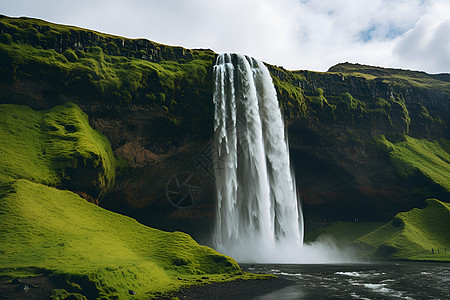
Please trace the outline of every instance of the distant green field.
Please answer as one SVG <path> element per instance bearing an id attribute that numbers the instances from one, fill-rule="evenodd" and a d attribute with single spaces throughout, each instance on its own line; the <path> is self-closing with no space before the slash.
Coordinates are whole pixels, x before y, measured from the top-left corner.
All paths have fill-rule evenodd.
<path id="1" fill-rule="evenodd" d="M 342 247 L 346 247 L 352 242 L 376 229 L 385 224 L 384 222 L 338 222 L 330 226 L 314 231 L 305 235 L 305 241 L 306 243 L 315 241 L 318 237 L 325 236 L 331 238 L 335 241 L 338 246 Z"/>
<path id="2" fill-rule="evenodd" d="M 387 223 L 353 222 L 339 222 L 328 227 L 315 232 L 309 235 L 309 238 L 312 242 L 320 236 L 328 236 L 336 240 L 338 245 L 342 247 L 352 247 L 358 250 L 363 257 L 379 259 L 410 260 L 450 261 L 450 204 L 434 199 L 428 199 L 426 202 L 426 207 L 421 209 L 415 208 L 410 211 L 398 213 L 393 220 Z"/>
<path id="3" fill-rule="evenodd" d="M 416 260 L 425 260 L 450 261 L 450 204 L 434 199 L 427 199 L 425 208 L 421 209 L 416 208 L 410 211 L 397 214 L 392 221 L 355 241 L 353 244 L 367 251 L 372 256 L 382 258 Z"/>

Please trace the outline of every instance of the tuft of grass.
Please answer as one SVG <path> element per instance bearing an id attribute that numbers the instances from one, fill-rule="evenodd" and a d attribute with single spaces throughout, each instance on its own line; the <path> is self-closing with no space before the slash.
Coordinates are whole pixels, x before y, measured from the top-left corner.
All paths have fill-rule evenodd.
<path id="1" fill-rule="evenodd" d="M 200 278 L 208 273 L 208 280 L 202 280 L 203 283 L 241 278 L 248 279 L 255 277 L 243 273 L 235 261 L 231 258 L 220 254 L 208 247 L 199 245 L 189 235 L 179 232 L 168 233 L 139 224 L 136 220 L 103 209 L 84 200 L 70 191 L 62 191 L 23 179 L 19 179 L 0 184 L 0 240 L 0 274 L 12 276 L 19 273 L 23 276 L 27 274 L 43 273 L 69 285 L 80 294 L 90 298 L 110 299 L 116 297 L 123 299 L 128 297 L 129 290 L 137 291 L 137 300 L 176 290 L 181 287 L 199 283 Z"/>
<path id="2" fill-rule="evenodd" d="M 368 234 L 361 237 L 354 242 L 353 245 L 364 250 L 366 254 L 376 258 L 389 259 L 420 260 L 450 261 L 450 204 L 434 199 L 428 199 L 426 202 L 426 207 L 422 209 L 415 208 L 410 211 L 397 214 L 392 221 Z"/>
<path id="3" fill-rule="evenodd" d="M 379 148 L 388 154 L 391 161 L 397 172 L 404 178 L 413 180 L 419 178 L 422 182 L 415 185 L 419 187 L 433 185 L 439 187 L 440 190 L 448 196 L 450 193 L 450 142 L 444 139 L 429 141 L 425 139 L 416 139 L 405 135 L 395 142 L 391 142 L 381 135 L 375 139 Z M 437 195 L 427 195 L 428 197 Z"/>
<path id="4" fill-rule="evenodd" d="M 27 179 L 41 184 L 85 192 L 96 199 L 113 186 L 115 179 L 118 162 L 112 151 L 108 140 L 104 135 L 90 127 L 87 117 L 76 104 L 69 103 L 43 111 L 33 111 L 30 107 L 8 104 L 0 105 L 0 137 L 2 141 L 0 145 L 0 171 L 0 181 L 5 181 L 11 179 Z"/>

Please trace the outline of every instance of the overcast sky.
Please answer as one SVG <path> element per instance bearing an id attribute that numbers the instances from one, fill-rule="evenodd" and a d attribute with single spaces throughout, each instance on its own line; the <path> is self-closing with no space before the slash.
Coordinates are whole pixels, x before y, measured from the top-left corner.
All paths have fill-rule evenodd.
<path id="1" fill-rule="evenodd" d="M 236 52 L 250 55 L 272 64 L 281 65 L 290 70 L 304 69 L 325 71 L 334 64 L 347 61 L 386 67 L 397 67 L 434 73 L 450 72 L 450 0 L 239 0 L 70 0 L 0 0 L 0 13 L 9 16 L 25 16 L 38 18 L 57 23 L 68 24 L 132 38 L 145 38 L 161 43 L 192 48 L 209 48 L 217 52 Z"/>

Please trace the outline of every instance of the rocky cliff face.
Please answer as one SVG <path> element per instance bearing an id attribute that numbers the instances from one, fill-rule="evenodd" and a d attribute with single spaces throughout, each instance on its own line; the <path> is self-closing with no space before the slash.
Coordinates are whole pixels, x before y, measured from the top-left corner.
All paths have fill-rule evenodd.
<path id="1" fill-rule="evenodd" d="M 211 174 L 211 141 L 213 133 L 212 71 L 215 55 L 211 50 L 192 50 L 161 45 L 145 40 L 132 40 L 104 35 L 90 31 L 56 25 L 37 20 L 0 18 L 0 67 L 2 72 L 0 86 L 0 103 L 25 104 L 39 110 L 70 101 L 76 103 L 88 114 L 91 125 L 107 136 L 115 153 L 121 155 L 130 166 L 121 174 L 113 191 L 103 197 L 100 204 L 107 208 L 136 217 L 141 222 L 161 229 L 186 231 L 198 238 L 206 236 L 213 223 L 214 209 L 213 178 Z M 397 212 L 419 206 L 425 198 L 422 194 L 413 191 L 418 182 L 400 176 L 385 152 L 379 150 L 373 137 L 382 134 L 393 140 L 404 134 L 427 139 L 450 138 L 448 128 L 450 85 L 446 74 L 432 76 L 423 73 L 346 64 L 341 64 L 324 73 L 305 71 L 292 72 L 276 66 L 269 66 L 278 94 L 288 128 L 291 158 L 297 178 L 298 192 L 303 203 L 307 222 L 330 220 L 381 220 L 392 218 Z M 181 208 L 174 204 L 170 186 L 177 174 L 193 174 L 201 194 L 194 197 L 199 202 L 189 208 Z M 44 54 L 53 59 L 48 61 L 38 59 Z M 76 59 L 70 60 L 70 51 L 76 54 Z M 27 51 L 28 55 L 22 55 L 26 46 Z"/>
<path id="2" fill-rule="evenodd" d="M 156 62 L 164 60 L 193 60 L 193 55 L 191 50 L 180 47 L 170 47 L 144 39 L 131 40 L 126 38 L 110 35 L 70 26 L 61 26 L 30 18 L 22 18 L 6 23 L 0 23 L 0 32 L 3 36 L 4 41 L 9 39 L 38 48 L 54 50 L 59 53 L 63 53 L 68 49 L 84 51 L 92 47 L 101 47 L 106 54 L 119 56 L 137 58 L 149 61 Z M 3 19 L 8 18 L 0 15 Z"/>

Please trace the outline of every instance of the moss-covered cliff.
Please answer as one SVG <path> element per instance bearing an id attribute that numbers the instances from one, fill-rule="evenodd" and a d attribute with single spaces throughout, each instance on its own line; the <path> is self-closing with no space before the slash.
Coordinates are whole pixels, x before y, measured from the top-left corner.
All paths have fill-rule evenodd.
<path id="1" fill-rule="evenodd" d="M 70 101 L 77 104 L 89 115 L 90 124 L 108 137 L 113 150 L 127 161 L 129 168 L 117 179 L 114 189 L 102 199 L 101 205 L 136 217 L 147 224 L 168 229 L 179 229 L 196 234 L 210 228 L 214 206 L 213 181 L 195 158 L 201 158 L 204 165 L 209 165 L 208 146 L 213 133 L 212 70 L 216 54 L 210 50 L 193 50 L 166 46 L 142 39 L 133 40 L 73 27 L 58 25 L 34 19 L 1 17 L 0 22 L 0 103 L 24 104 L 37 109 L 44 109 Z M 410 171 L 415 176 L 404 176 L 393 158 L 394 153 L 380 144 L 382 135 L 402 151 L 408 147 L 400 142 L 405 140 L 425 148 L 440 142 L 442 152 L 448 154 L 450 85 L 448 74 L 429 75 L 424 73 L 344 63 L 333 67 L 328 72 L 288 71 L 281 67 L 269 66 L 288 128 L 292 162 L 297 175 L 298 190 L 304 205 L 307 221 L 367 219 L 384 220 L 392 218 L 397 212 L 421 205 L 426 197 L 449 198 L 448 191 L 438 187 L 433 178 L 420 171 Z M 198 205 L 187 210 L 177 209 L 168 202 L 166 192 L 167 184 L 174 175 L 183 171 L 197 173 L 202 183 L 202 197 Z M 435 154 L 442 175 L 449 171 L 447 155 Z M 419 166 L 411 166 L 412 170 L 421 170 Z"/>

